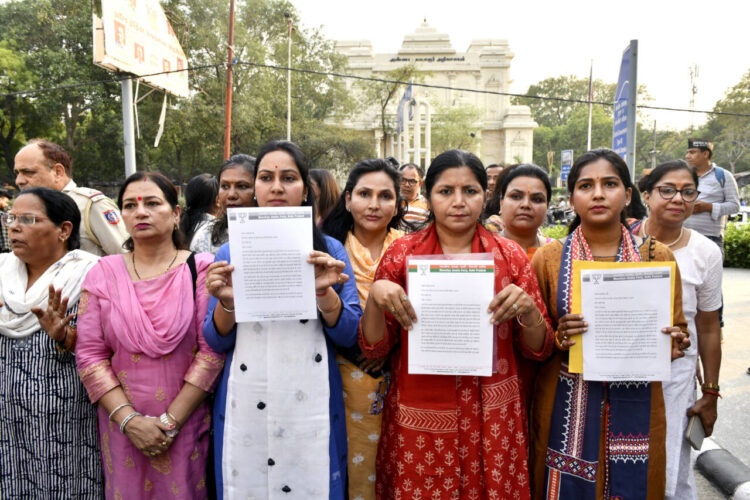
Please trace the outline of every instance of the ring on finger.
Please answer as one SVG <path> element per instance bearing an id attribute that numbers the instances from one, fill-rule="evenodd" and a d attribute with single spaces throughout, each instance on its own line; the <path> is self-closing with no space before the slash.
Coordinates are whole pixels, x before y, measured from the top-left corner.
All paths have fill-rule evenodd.
<path id="1" fill-rule="evenodd" d="M 513 303 L 512 306 L 514 313 L 517 313 L 519 308 L 518 307 L 516 303 Z"/>
<path id="2" fill-rule="evenodd" d="M 391 313 L 395 314 L 396 310 L 396 308 L 392 306 L 390 309 Z"/>
<path id="3" fill-rule="evenodd" d="M 409 300 L 408 296 L 405 293 L 401 298 L 402 301 L 404 302 L 408 302 Z"/>
<path id="4" fill-rule="evenodd" d="M 61 319 L 60 322 L 60 326 L 63 327 L 65 326 L 65 323 L 63 319 Z"/>

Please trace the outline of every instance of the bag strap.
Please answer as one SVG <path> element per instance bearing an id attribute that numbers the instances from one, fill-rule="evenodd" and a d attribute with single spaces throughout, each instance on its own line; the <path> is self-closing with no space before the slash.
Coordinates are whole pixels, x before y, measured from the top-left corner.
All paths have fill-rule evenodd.
<path id="1" fill-rule="evenodd" d="M 192 281 L 193 298 L 195 302 L 196 297 L 196 293 L 197 271 L 195 260 L 195 253 L 193 251 L 185 262 L 187 263 L 191 273 Z"/>
<path id="2" fill-rule="evenodd" d="M 726 180 L 725 175 L 724 169 L 720 167 L 716 166 L 714 167 L 715 177 L 715 178 L 722 188 L 724 188 Z"/>

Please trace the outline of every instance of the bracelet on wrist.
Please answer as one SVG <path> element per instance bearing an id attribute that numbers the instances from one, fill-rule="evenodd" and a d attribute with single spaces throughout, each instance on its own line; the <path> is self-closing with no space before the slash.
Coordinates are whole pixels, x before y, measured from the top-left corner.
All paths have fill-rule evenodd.
<path id="1" fill-rule="evenodd" d="M 165 431 L 165 434 L 169 437 L 175 437 L 179 432 L 178 423 L 168 412 L 164 412 L 159 418 L 160 422 L 163 424 L 171 427 L 170 430 Z"/>
<path id="2" fill-rule="evenodd" d="M 720 391 L 720 387 L 719 384 L 712 383 L 708 382 L 704 382 L 706 383 L 701 384 L 701 389 L 707 389 L 715 391 Z"/>
<path id="3" fill-rule="evenodd" d="M 179 420 L 175 417 L 168 411 L 165 412 L 165 413 L 170 420 L 174 422 L 177 427 L 181 429 L 182 425 Z"/>
<path id="4" fill-rule="evenodd" d="M 129 402 L 127 402 L 119 405 L 114 408 L 110 413 L 108 419 L 109 421 L 113 421 L 112 420 L 117 411 L 127 406 L 134 408 L 133 404 Z"/>
<path id="5" fill-rule="evenodd" d="M 120 431 L 124 436 L 125 432 L 125 427 L 129 421 L 135 417 L 139 416 L 143 416 L 142 415 L 139 411 L 134 411 L 124 418 L 120 425 Z"/>
<path id="6" fill-rule="evenodd" d="M 559 350 L 566 351 L 570 349 L 569 347 L 564 347 L 560 342 L 558 337 L 558 333 L 556 330 L 554 333 L 554 339 L 555 343 Z"/>
<path id="7" fill-rule="evenodd" d="M 219 302 L 219 303 L 221 307 L 225 312 L 230 313 L 234 313 L 236 309 L 232 308 L 231 309 L 226 307 L 220 299 Z"/>
<path id="8" fill-rule="evenodd" d="M 64 335 L 62 339 L 60 340 L 56 340 L 55 342 L 55 346 L 58 351 L 62 353 L 63 353 L 69 350 L 65 347 L 65 343 L 67 339 L 68 333 L 68 328 L 67 326 L 63 326 Z"/>
<path id="9" fill-rule="evenodd" d="M 316 290 L 316 297 L 322 297 L 328 294 L 328 289 L 331 287 L 327 287 L 322 293 L 318 293 Z"/>
<path id="10" fill-rule="evenodd" d="M 322 309 L 318 303 L 317 307 L 321 314 L 327 314 L 335 312 L 338 308 L 340 303 L 341 303 L 341 298 L 336 295 L 337 299 L 336 304 L 330 309 Z"/>
<path id="11" fill-rule="evenodd" d="M 532 325 L 525 325 L 521 320 L 521 315 L 516 315 L 516 319 L 519 325 L 524 328 L 535 328 L 539 326 L 543 323 L 544 323 L 544 318 L 543 314 L 539 311 L 539 319 L 536 324 Z"/>
<path id="12" fill-rule="evenodd" d="M 709 394 L 723 399 L 719 391 L 714 390 L 710 389 L 702 389 L 702 393 L 705 394 Z"/>

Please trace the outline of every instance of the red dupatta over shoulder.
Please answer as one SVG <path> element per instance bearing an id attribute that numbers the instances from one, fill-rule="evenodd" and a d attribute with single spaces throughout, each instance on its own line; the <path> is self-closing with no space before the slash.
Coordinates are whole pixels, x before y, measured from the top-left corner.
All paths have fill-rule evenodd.
<path id="1" fill-rule="evenodd" d="M 551 354 L 554 343 L 552 329 L 548 328 L 541 352 L 532 352 L 520 338 L 520 327 L 513 319 L 496 327 L 497 343 L 497 372 L 489 377 L 418 375 L 408 374 L 408 333 L 386 312 L 387 331 L 384 340 L 370 347 L 360 332 L 360 343 L 366 356 L 373 358 L 391 354 L 392 372 L 392 389 L 387 396 L 383 416 L 383 424 L 377 459 L 376 493 L 378 498 L 469 499 L 529 498 L 528 449 L 526 406 L 521 393 L 515 358 L 517 350 L 528 359 L 543 360 Z M 495 294 L 510 284 L 515 284 L 529 294 L 550 324 L 533 269 L 521 246 L 488 231 L 478 224 L 472 244 L 472 253 L 492 252 L 495 262 Z M 444 254 L 433 225 L 426 229 L 398 239 L 386 250 L 374 280 L 387 279 L 406 288 L 407 280 L 406 260 L 408 256 Z"/>

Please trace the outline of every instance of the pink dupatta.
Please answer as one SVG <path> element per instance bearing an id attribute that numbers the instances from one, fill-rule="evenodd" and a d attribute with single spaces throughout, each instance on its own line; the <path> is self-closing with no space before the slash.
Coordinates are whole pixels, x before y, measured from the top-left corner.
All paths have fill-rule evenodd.
<path id="1" fill-rule="evenodd" d="M 134 283 L 130 277 L 122 254 L 102 258 L 86 277 L 83 287 L 88 293 L 112 301 L 111 324 L 116 328 L 116 337 L 128 351 L 156 358 L 173 352 L 184 338 L 194 318 L 193 303 L 182 298 L 192 295 L 191 274 L 181 272 L 182 266 L 178 266 L 166 274 L 155 278 Z M 174 306 L 169 308 L 159 308 L 166 301 Z"/>

